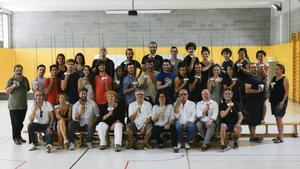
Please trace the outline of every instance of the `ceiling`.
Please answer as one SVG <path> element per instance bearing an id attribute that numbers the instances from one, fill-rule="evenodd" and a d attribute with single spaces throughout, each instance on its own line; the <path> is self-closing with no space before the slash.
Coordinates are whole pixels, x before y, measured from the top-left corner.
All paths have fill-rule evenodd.
<path id="1" fill-rule="evenodd" d="M 93 10 L 127 10 L 132 8 L 131 4 L 133 0 L 50 0 L 0 0 L 0 7 L 6 9 L 13 11 L 70 11 Z M 266 8 L 270 7 L 272 3 L 276 2 L 285 1 L 283 0 L 150 0 L 135 0 L 135 9 L 205 9 L 228 8 Z"/>

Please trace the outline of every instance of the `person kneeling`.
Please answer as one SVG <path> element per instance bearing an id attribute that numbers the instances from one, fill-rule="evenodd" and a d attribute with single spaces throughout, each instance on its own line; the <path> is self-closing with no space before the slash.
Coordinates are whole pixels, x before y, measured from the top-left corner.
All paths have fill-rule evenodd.
<path id="1" fill-rule="evenodd" d="M 128 144 L 127 149 L 130 149 L 135 147 L 133 140 L 133 134 L 137 133 L 138 132 L 143 135 L 145 134 L 144 141 L 144 149 L 146 150 L 152 148 L 149 142 L 152 132 L 152 126 L 150 116 L 151 116 L 152 106 L 150 102 L 144 101 L 144 92 L 140 89 L 135 92 L 136 101 L 131 103 L 129 106 L 129 110 L 128 111 L 131 122 L 126 125 L 127 131 L 128 140 Z"/>
<path id="2" fill-rule="evenodd" d="M 37 90 L 34 95 L 35 102 L 30 110 L 31 114 L 29 115 L 29 119 L 30 123 L 28 124 L 29 144 L 33 143 L 33 147 L 28 151 L 33 151 L 37 149 L 37 140 L 35 132 L 41 132 L 45 133 L 45 136 L 47 144 L 47 152 L 50 153 L 52 149 L 52 142 L 53 122 L 54 117 L 52 105 L 48 102 L 44 100 L 43 95 L 41 91 Z"/>
<path id="3" fill-rule="evenodd" d="M 221 126 L 220 136 L 221 138 L 221 144 L 220 151 L 222 152 L 229 146 L 225 145 L 225 141 L 227 136 L 227 132 L 234 132 L 234 143 L 233 148 L 236 149 L 239 147 L 238 140 L 241 134 L 241 129 L 242 131 L 241 124 L 243 117 L 241 110 L 240 112 L 240 107 L 238 103 L 237 102 L 233 102 L 232 99 L 233 94 L 231 90 L 227 88 L 224 92 L 224 94 L 225 102 L 221 103 L 220 106 Z"/>

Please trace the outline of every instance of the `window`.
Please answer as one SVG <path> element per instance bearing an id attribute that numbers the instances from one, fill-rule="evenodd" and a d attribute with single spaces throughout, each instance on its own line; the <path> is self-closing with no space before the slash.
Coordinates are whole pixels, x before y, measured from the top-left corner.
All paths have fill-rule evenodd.
<path id="1" fill-rule="evenodd" d="M 6 12 L 0 11 L 0 47 L 4 48 L 8 48 L 11 47 L 10 43 L 11 39 L 10 22 L 11 15 L 10 14 Z"/>

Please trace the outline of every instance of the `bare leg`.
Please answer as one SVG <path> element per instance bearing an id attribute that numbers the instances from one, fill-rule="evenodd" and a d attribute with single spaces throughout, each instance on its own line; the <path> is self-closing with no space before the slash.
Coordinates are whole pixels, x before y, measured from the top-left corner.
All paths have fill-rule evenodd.
<path id="1" fill-rule="evenodd" d="M 223 123 L 224 124 L 221 124 L 220 136 L 221 138 L 221 145 L 225 145 L 226 136 L 227 136 L 226 132 L 227 128 L 227 125 Z"/>
<path id="2" fill-rule="evenodd" d="M 278 137 L 281 139 L 283 139 L 283 130 L 284 126 L 283 128 L 283 122 L 281 117 L 276 117 L 277 126 L 278 130 Z"/>

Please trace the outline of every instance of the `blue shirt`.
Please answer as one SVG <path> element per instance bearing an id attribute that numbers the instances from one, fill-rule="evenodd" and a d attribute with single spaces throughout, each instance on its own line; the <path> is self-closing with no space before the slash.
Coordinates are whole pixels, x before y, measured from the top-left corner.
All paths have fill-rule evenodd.
<path id="1" fill-rule="evenodd" d="M 169 97 L 170 102 L 173 102 L 174 100 L 174 80 L 176 76 L 174 72 L 167 72 L 167 73 L 163 71 L 161 72 L 157 75 L 157 81 L 160 81 L 162 86 L 163 85 L 164 85 L 169 82 L 173 82 L 171 83 L 173 84 L 161 90 L 162 91 Z"/>
<path id="2" fill-rule="evenodd" d="M 124 92 L 125 90 L 133 87 L 134 83 L 135 82 L 137 81 L 135 76 L 129 75 L 128 73 L 128 75 L 124 77 L 123 82 L 123 92 L 125 96 L 125 101 L 126 105 L 128 105 L 133 102 L 135 101 L 135 92 L 134 90 L 126 94 Z"/>

